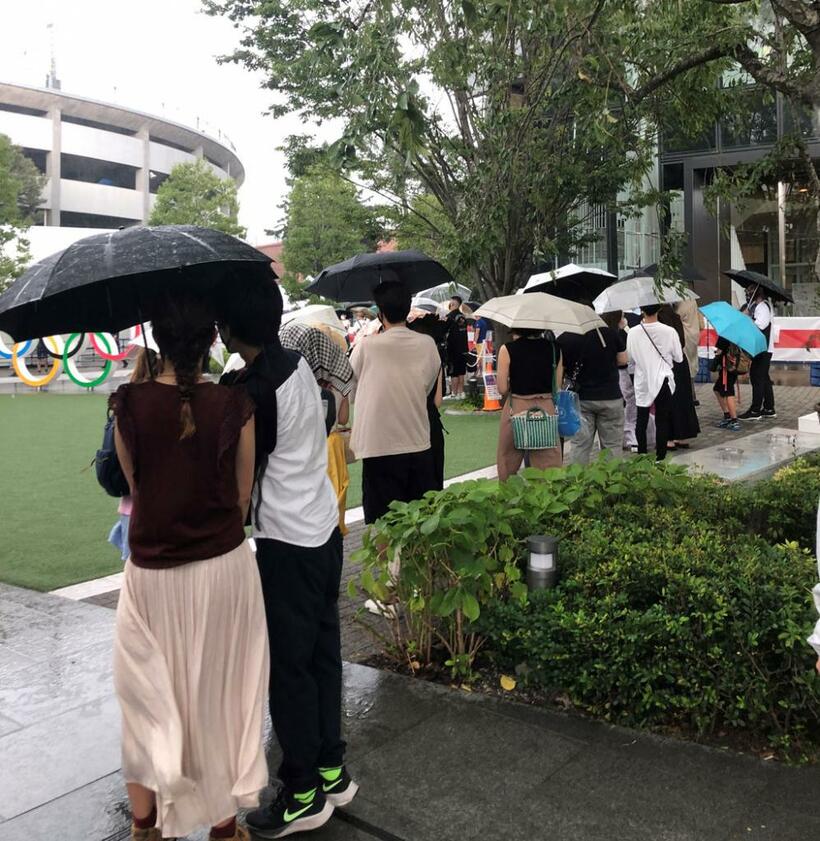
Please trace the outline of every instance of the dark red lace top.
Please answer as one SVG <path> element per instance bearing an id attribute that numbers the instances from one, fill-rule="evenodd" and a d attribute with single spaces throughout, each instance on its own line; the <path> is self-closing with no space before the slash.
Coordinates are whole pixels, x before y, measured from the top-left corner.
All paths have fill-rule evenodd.
<path id="1" fill-rule="evenodd" d="M 110 397 L 109 404 L 116 416 L 118 429 L 134 463 L 133 505 L 129 533 L 132 563 L 145 567 L 169 567 L 223 555 L 238 547 L 245 539 L 242 515 L 239 508 L 236 475 L 236 454 L 241 429 L 254 413 L 254 404 L 243 389 L 204 383 L 196 385 L 191 404 L 197 431 L 193 437 L 179 441 L 181 399 L 177 386 L 150 381 L 146 383 L 123 385 Z"/>

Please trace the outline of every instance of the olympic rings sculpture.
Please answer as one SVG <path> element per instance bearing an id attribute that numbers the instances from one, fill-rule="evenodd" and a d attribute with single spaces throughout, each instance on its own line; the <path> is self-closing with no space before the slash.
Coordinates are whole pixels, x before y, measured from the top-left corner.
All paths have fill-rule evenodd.
<path id="1" fill-rule="evenodd" d="M 24 384 L 32 388 L 41 388 L 53 381 L 63 369 L 72 382 L 81 388 L 92 389 L 104 383 L 114 369 L 114 363 L 125 359 L 139 348 L 138 340 L 142 330 L 139 325 L 131 329 L 131 336 L 124 351 L 120 352 L 115 338 L 112 334 L 101 332 L 88 335 L 88 344 L 99 358 L 103 359 L 105 363 L 99 375 L 92 378 L 85 376 L 78 367 L 76 357 L 86 345 L 86 333 L 73 333 L 66 339 L 58 335 L 41 338 L 52 367 L 43 376 L 36 376 L 29 370 L 27 358 L 38 346 L 38 342 L 34 340 L 14 344 L 9 348 L 0 337 L 0 359 L 9 360 L 16 375 Z"/>

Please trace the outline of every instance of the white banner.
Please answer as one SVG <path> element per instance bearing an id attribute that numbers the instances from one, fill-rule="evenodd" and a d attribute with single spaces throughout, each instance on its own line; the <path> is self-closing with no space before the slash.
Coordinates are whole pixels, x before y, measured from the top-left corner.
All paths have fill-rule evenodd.
<path id="1" fill-rule="evenodd" d="M 820 317 L 775 317 L 773 321 L 770 350 L 772 350 L 774 362 L 820 362 Z M 699 345 L 699 356 L 711 358 L 714 354 L 714 349 L 717 337 L 713 330 L 710 328 L 701 330 Z"/>

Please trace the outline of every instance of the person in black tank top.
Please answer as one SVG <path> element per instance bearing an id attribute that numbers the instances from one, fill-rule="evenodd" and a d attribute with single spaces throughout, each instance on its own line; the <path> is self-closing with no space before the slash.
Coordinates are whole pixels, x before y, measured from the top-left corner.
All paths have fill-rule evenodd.
<path id="1" fill-rule="evenodd" d="M 560 347 L 551 333 L 545 335 L 543 331 L 513 328 L 513 340 L 500 348 L 498 355 L 498 388 L 505 400 L 500 423 L 497 456 L 498 478 L 503 481 L 518 472 L 524 459 L 524 451 L 515 449 L 510 415 L 525 412 L 531 408 L 539 408 L 551 414 L 556 414 L 552 393 L 554 388 L 560 388 L 563 377 L 563 370 Z M 562 465 L 562 459 L 560 447 L 529 451 L 529 465 L 539 470 Z"/>

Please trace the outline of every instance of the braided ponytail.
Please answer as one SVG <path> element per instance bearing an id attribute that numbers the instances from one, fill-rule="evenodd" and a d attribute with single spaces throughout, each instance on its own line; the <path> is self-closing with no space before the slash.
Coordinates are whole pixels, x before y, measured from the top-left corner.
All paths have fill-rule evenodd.
<path id="1" fill-rule="evenodd" d="M 152 320 L 153 333 L 163 358 L 173 364 L 181 400 L 180 419 L 180 441 L 190 438 L 197 432 L 192 406 L 194 391 L 202 369 L 203 362 L 214 339 L 214 315 L 207 301 L 192 292 L 180 292 L 169 296 Z"/>

